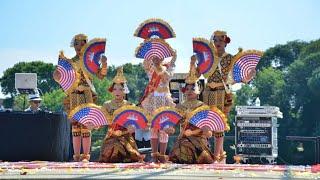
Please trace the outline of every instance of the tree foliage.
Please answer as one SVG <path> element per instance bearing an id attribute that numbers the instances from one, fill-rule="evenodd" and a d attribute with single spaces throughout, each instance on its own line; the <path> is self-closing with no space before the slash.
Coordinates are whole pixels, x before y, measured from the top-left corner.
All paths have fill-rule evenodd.
<path id="1" fill-rule="evenodd" d="M 296 152 L 294 143 L 284 141 L 286 136 L 320 136 L 320 124 L 319 119 L 320 113 L 319 109 L 320 99 L 319 86 L 320 88 L 320 40 L 309 42 L 293 41 L 283 45 L 277 45 L 268 49 L 264 54 L 258 65 L 258 73 L 251 86 L 245 86 L 240 90 L 236 94 L 237 103 L 246 102 L 251 97 L 259 97 L 262 105 L 278 106 L 283 113 L 284 118 L 279 120 L 279 138 L 283 143 L 279 143 L 279 156 L 292 163 Z M 311 142 L 305 149 L 306 153 L 304 154 L 303 163 L 309 164 L 313 162 L 314 154 Z"/>
<path id="2" fill-rule="evenodd" d="M 35 61 L 31 62 L 20 62 L 16 64 L 11 68 L 9 68 L 5 70 L 3 75 L 0 80 L 2 89 L 2 93 L 13 96 L 17 94 L 16 90 L 15 89 L 15 73 L 37 73 L 37 83 L 39 90 L 40 88 L 43 93 L 46 93 L 58 88 L 58 84 L 53 80 L 52 75 L 55 68 L 53 64 L 40 61 Z"/>
<path id="3" fill-rule="evenodd" d="M 320 95 L 320 69 L 319 67 L 315 69 L 312 73 L 311 77 L 309 78 L 307 83 L 309 88 L 315 96 L 319 97 Z"/>
<path id="4" fill-rule="evenodd" d="M 106 78 L 102 79 L 104 80 L 97 79 L 99 78 L 94 78 L 93 83 L 95 87 L 97 93 L 98 99 L 97 105 L 103 105 L 104 102 L 112 99 L 112 95 L 111 94 L 108 90 L 112 83 L 112 81 Z"/>
<path id="5" fill-rule="evenodd" d="M 27 108 L 29 107 L 28 95 L 22 94 L 23 95 L 18 95 L 13 98 L 14 101 L 13 108 L 14 111 L 23 111 Z"/>
<path id="6" fill-rule="evenodd" d="M 65 97 L 66 96 L 62 89 L 57 89 L 50 92 L 45 93 L 42 97 L 43 101 L 42 102 L 42 107 L 44 110 L 55 111 L 62 111 L 63 109 L 63 100 Z"/>
<path id="7" fill-rule="evenodd" d="M 260 70 L 264 67 L 277 67 L 275 68 L 282 70 L 289 66 L 295 59 L 297 59 L 300 53 L 307 43 L 303 41 L 299 41 L 297 40 L 295 41 L 291 41 L 284 45 L 277 45 L 266 50 L 257 67 L 259 71 Z"/>
<path id="8" fill-rule="evenodd" d="M 244 106 L 251 105 L 255 99 L 256 97 L 255 98 L 256 93 L 256 89 L 251 87 L 250 85 L 246 84 L 242 86 L 241 89 L 236 92 L 235 101 L 234 101 L 237 106 Z"/>
<path id="9" fill-rule="evenodd" d="M 138 103 L 138 102 L 140 98 L 143 94 L 145 88 L 148 82 L 148 78 L 143 68 L 142 64 L 140 64 L 134 65 L 130 63 L 127 63 L 123 65 L 124 74 L 127 80 L 128 87 L 130 91 L 128 95 L 128 100 L 132 102 L 133 103 Z M 111 81 L 113 81 L 112 80 L 116 73 L 116 67 L 111 65 L 108 69 L 107 79 Z"/>
<path id="10" fill-rule="evenodd" d="M 254 87 L 256 88 L 256 92 L 255 95 L 261 99 L 262 105 L 271 105 L 280 106 L 281 103 L 283 99 L 282 94 L 283 96 L 283 89 L 285 84 L 283 74 L 280 70 L 275 69 L 271 67 L 267 67 L 269 68 L 264 68 L 258 73 L 255 81 L 254 82 Z"/>

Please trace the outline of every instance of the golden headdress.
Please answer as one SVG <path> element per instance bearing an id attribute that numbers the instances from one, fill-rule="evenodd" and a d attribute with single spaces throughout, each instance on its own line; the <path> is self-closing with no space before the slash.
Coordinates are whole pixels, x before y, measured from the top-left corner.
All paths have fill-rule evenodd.
<path id="1" fill-rule="evenodd" d="M 218 31 L 214 31 L 213 36 L 226 36 L 227 35 L 226 31 L 216 30 Z"/>
<path id="2" fill-rule="evenodd" d="M 227 36 L 227 32 L 226 31 L 216 30 L 212 35 L 210 40 L 213 41 L 215 38 L 215 36 L 221 36 L 219 37 L 223 36 L 224 38 L 224 40 L 226 44 L 230 43 L 231 40 L 230 37 Z"/>
<path id="3" fill-rule="evenodd" d="M 81 33 L 76 35 L 75 35 L 72 40 L 70 46 L 73 47 L 74 47 L 75 40 L 76 41 L 86 41 L 87 43 L 88 39 L 87 35 Z"/>
<path id="4" fill-rule="evenodd" d="M 113 82 L 118 84 L 122 83 L 126 83 L 127 81 L 124 75 L 123 70 L 123 66 L 121 66 L 117 68 L 117 73 L 113 80 Z"/>
<path id="5" fill-rule="evenodd" d="M 188 74 L 186 78 L 185 79 L 185 83 L 190 84 L 196 84 L 198 80 L 197 73 L 195 67 L 192 66 L 192 68 L 191 66 Z"/>

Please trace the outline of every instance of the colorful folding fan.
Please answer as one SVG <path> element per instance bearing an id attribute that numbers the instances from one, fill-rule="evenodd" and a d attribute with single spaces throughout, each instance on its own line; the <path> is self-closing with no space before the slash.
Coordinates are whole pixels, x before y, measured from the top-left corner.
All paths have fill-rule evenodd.
<path id="1" fill-rule="evenodd" d="M 97 127 L 105 125 L 107 125 L 110 119 L 110 118 L 107 112 L 100 106 L 98 106 L 92 103 L 87 103 L 78 106 L 69 113 L 69 119 L 75 120 L 76 121 L 82 124 Z"/>
<path id="2" fill-rule="evenodd" d="M 188 122 L 201 129 L 205 127 L 209 128 L 211 131 L 216 132 L 224 132 L 225 130 L 229 130 L 229 126 L 227 125 L 227 121 L 226 117 L 223 112 L 221 112 L 218 108 L 214 107 L 210 109 L 210 107 L 205 105 L 206 106 L 202 106 L 189 113 L 188 112 L 187 118 L 188 116 Z"/>
<path id="3" fill-rule="evenodd" d="M 237 54 L 234 58 L 234 64 L 233 68 L 232 73 L 233 80 L 237 83 L 242 82 L 246 79 L 248 79 L 248 75 L 250 74 L 250 71 L 255 69 L 261 58 L 263 54 L 263 52 L 262 51 L 252 50 L 248 50 L 246 51 L 242 51 Z"/>
<path id="4" fill-rule="evenodd" d="M 130 125 L 136 126 L 134 127 L 138 129 L 143 129 L 147 127 L 148 119 L 146 115 L 146 114 L 142 108 L 132 105 L 126 105 L 116 110 L 113 114 L 113 123 L 117 123 L 119 125 L 124 127 L 128 127 Z"/>
<path id="5" fill-rule="evenodd" d="M 100 59 L 101 55 L 105 53 L 106 41 L 106 39 L 102 38 L 96 38 L 91 40 L 86 44 L 85 44 L 81 51 L 82 53 L 82 57 L 81 55 L 82 61 L 82 67 L 85 71 L 86 75 L 92 76 L 97 74 L 100 67 Z"/>
<path id="6" fill-rule="evenodd" d="M 173 38 L 176 36 L 172 28 L 168 23 L 161 19 L 148 19 L 139 25 L 134 34 L 134 36 L 139 37 L 144 39 L 148 39 L 153 37 L 157 37 L 163 39 Z"/>
<path id="7" fill-rule="evenodd" d="M 77 85 L 79 80 L 78 75 L 78 74 L 74 68 L 74 67 L 71 61 L 68 61 L 66 57 L 64 56 L 62 51 L 61 50 L 58 61 L 57 70 L 59 72 L 60 76 L 59 82 L 58 82 L 62 88 L 66 93 L 68 93 L 73 90 L 76 85 Z"/>
<path id="8" fill-rule="evenodd" d="M 148 60 L 152 60 L 152 58 L 157 57 L 161 59 L 168 58 L 166 57 L 170 57 L 173 55 L 173 51 L 169 44 L 164 41 L 165 40 L 159 39 L 149 39 L 147 40 L 146 40 L 142 43 L 140 45 L 136 50 L 136 54 L 135 52 L 137 58 L 140 58 Z"/>
<path id="9" fill-rule="evenodd" d="M 151 128 L 163 130 L 165 127 L 171 126 L 175 126 L 182 118 L 182 117 L 175 108 L 167 107 L 162 107 L 155 110 L 155 114 L 151 122 Z"/>
<path id="10" fill-rule="evenodd" d="M 193 38 L 193 52 L 197 54 L 196 55 L 198 60 L 198 68 L 200 73 L 207 77 L 213 73 L 217 67 L 218 63 L 218 58 L 216 54 L 215 49 L 212 43 L 211 43 L 207 40 L 203 38 Z"/>

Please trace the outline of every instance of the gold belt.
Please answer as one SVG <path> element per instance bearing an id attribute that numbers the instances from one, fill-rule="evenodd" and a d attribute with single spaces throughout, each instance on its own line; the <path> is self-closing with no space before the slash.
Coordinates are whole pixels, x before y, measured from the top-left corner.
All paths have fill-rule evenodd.
<path id="1" fill-rule="evenodd" d="M 169 92 L 169 88 L 167 87 L 159 87 L 154 91 L 161 93 L 165 93 Z"/>
<path id="2" fill-rule="evenodd" d="M 207 83 L 207 87 L 209 87 L 211 89 L 220 89 L 222 87 L 224 90 L 224 86 L 223 83 L 217 83 L 211 82 L 213 83 Z"/>

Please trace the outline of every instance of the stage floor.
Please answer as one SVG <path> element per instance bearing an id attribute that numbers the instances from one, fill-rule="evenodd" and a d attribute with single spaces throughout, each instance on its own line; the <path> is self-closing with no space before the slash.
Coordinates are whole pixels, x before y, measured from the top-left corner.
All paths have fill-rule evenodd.
<path id="1" fill-rule="evenodd" d="M 54 179 L 61 178 L 83 178 L 104 179 L 102 178 L 123 179 L 133 178 L 140 179 L 223 179 L 246 179 L 250 178 L 257 179 L 278 179 L 283 178 L 320 179 L 320 165 L 311 167 L 312 166 L 297 166 L 275 165 L 266 165 L 228 164 L 224 165 L 220 164 L 204 164 L 196 165 L 174 164 L 135 163 L 130 163 L 126 164 L 122 163 L 101 163 L 91 162 L 87 163 L 77 162 L 59 162 L 37 161 L 33 161 L 31 162 L 0 162 L 0 179 L 17 179 L 26 178 L 30 179 L 41 178 L 50 178 Z"/>

